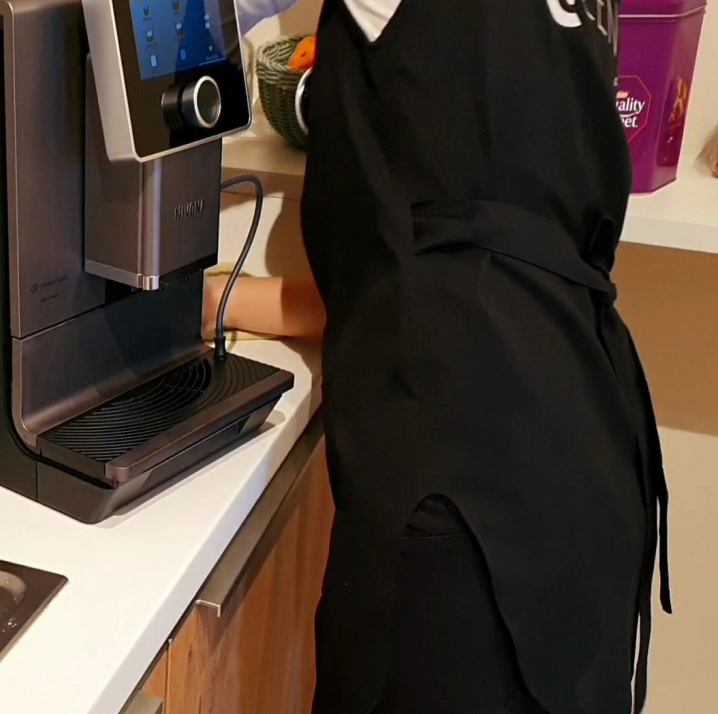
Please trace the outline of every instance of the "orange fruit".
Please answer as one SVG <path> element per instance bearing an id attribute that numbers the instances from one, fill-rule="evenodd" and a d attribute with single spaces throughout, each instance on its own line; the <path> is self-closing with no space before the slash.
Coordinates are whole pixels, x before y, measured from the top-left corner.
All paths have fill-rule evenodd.
<path id="1" fill-rule="evenodd" d="M 309 36 L 300 41 L 294 51 L 288 63 L 289 68 L 297 70 L 304 71 L 311 69 L 314 65 L 316 52 L 316 36 Z"/>

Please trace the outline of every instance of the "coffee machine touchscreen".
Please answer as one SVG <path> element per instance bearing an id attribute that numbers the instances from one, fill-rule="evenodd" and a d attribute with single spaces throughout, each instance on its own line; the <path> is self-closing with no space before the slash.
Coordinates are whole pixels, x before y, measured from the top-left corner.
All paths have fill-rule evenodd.
<path id="1" fill-rule="evenodd" d="M 149 161 L 217 140 L 248 127 L 251 122 L 251 110 L 245 74 L 241 37 L 235 0 L 81 0 L 90 52 L 88 71 L 98 102 L 107 157 L 112 161 Z"/>
<path id="2" fill-rule="evenodd" d="M 226 59 L 226 55 L 219 0 L 130 0 L 133 26 L 142 81 L 199 68 Z"/>

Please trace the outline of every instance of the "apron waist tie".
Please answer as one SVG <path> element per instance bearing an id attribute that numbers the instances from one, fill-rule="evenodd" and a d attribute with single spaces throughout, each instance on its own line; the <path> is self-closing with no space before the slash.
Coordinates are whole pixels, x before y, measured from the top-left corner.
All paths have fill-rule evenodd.
<path id="1" fill-rule="evenodd" d="M 584 260 L 572 236 L 557 223 L 541 215 L 504 203 L 488 201 L 459 201 L 445 200 L 415 204 L 413 208 L 415 241 L 419 251 L 442 247 L 476 247 L 527 263 L 589 289 L 600 303 L 599 322 L 604 346 L 619 383 L 627 390 L 633 380 L 632 376 L 637 366 L 644 385 L 641 410 L 653 416 L 649 393 L 634 346 L 614 307 L 617 296 L 616 286 L 598 265 L 598 260 Z M 660 448 L 655 422 L 648 428 L 655 433 L 657 459 L 651 448 L 650 436 L 646 439 L 638 437 L 643 461 L 642 466 L 650 542 L 658 535 L 661 605 L 665 612 L 672 613 L 669 566 L 668 511 L 668 489 L 660 457 Z M 645 559 L 639 587 L 640 641 L 635 682 L 635 711 L 640 712 L 646 702 L 648 659 L 652 620 L 651 605 L 653 558 L 649 552 Z M 600 223 L 595 235 L 600 240 L 600 233 L 610 221 Z M 643 423 L 636 423 L 636 430 L 639 435 L 644 431 Z M 634 420 L 642 419 L 628 405 Z M 655 511 L 656 501 L 658 506 L 658 524 Z"/>

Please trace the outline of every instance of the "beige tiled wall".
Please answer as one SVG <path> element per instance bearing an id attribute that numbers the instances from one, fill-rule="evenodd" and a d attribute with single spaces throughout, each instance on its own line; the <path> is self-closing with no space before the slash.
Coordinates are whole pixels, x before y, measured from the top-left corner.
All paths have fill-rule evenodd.
<path id="1" fill-rule="evenodd" d="M 620 292 L 619 307 L 632 330 L 645 365 L 657 407 L 672 498 L 671 527 L 672 575 L 676 614 L 669 618 L 657 612 L 651 667 L 651 693 L 646 714 L 718 714 L 718 510 L 718 256 L 624 244 L 620 251 L 616 274 Z"/>
<path id="2" fill-rule="evenodd" d="M 671 568 L 675 614 L 669 617 L 661 613 L 656 600 L 655 625 L 651 661 L 649 699 L 645 714 L 715 714 L 718 710 L 718 612 L 715 607 L 718 593 L 718 439 L 702 435 L 664 430 L 662 434 L 666 466 L 671 488 Z"/>
<path id="3" fill-rule="evenodd" d="M 660 423 L 665 426 L 718 436 L 718 256 L 698 253 L 624 244 L 619 251 L 615 276 L 619 289 L 619 308 L 633 332 L 638 348 L 642 355 L 653 392 Z M 716 180 L 716 200 L 718 200 L 718 180 Z"/>

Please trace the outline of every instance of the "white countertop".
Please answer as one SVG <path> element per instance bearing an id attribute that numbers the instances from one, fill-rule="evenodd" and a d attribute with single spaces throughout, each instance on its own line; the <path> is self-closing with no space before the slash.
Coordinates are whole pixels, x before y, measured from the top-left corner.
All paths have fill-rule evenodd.
<path id="1" fill-rule="evenodd" d="M 295 388 L 283 397 L 269 420 L 270 428 L 206 467 L 168 487 L 141 504 L 96 526 L 85 525 L 0 488 L 0 559 L 56 572 L 69 578 L 69 582 L 0 663 L 0 713 L 5 714 L 115 714 L 119 712 L 269 482 L 304 429 L 318 405 L 320 363 L 318 347 L 261 341 L 242 343 L 237 351 L 254 359 L 284 368 L 296 374 Z"/>

